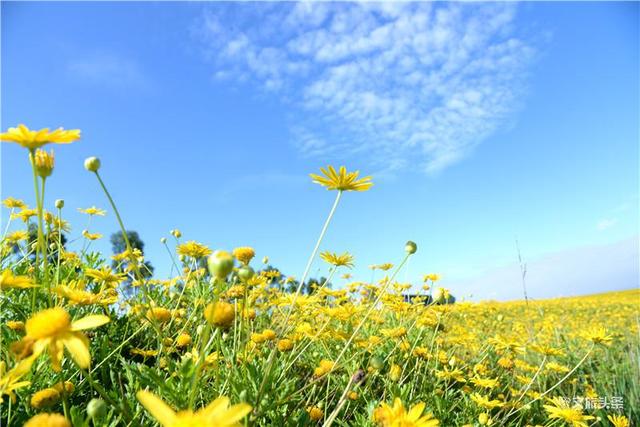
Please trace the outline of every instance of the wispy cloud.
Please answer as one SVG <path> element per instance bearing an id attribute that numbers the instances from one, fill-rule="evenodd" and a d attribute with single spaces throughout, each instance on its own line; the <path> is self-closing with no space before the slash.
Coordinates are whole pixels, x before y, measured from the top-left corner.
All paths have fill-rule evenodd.
<path id="1" fill-rule="evenodd" d="M 358 155 L 388 169 L 420 168 L 427 172 L 437 172 L 463 158 L 511 117 L 523 92 L 527 67 L 535 53 L 533 47 L 514 34 L 516 6 L 512 4 L 352 3 L 301 3 L 211 5 L 204 17 L 200 35 L 206 43 L 207 54 L 214 64 L 216 78 L 257 85 L 267 92 L 279 95 L 293 106 L 291 133 L 294 144 L 304 155 L 343 158 Z"/>
<path id="2" fill-rule="evenodd" d="M 596 225 L 596 229 L 599 231 L 603 231 L 608 229 L 616 225 L 618 219 L 614 218 L 604 218 L 599 221 Z"/>
<path id="3" fill-rule="evenodd" d="M 150 82 L 137 61 L 111 53 L 94 53 L 83 57 L 74 59 L 68 62 L 67 68 L 70 74 L 74 77 L 93 84 L 101 85 L 111 88 L 129 88 L 133 87 L 142 88 L 147 88 Z"/>

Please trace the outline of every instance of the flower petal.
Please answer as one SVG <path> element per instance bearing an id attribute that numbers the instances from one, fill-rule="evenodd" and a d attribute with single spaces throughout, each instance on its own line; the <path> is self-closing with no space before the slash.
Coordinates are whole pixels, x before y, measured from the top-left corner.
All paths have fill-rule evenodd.
<path id="1" fill-rule="evenodd" d="M 176 422 L 176 413 L 164 402 L 158 397 L 152 393 L 147 391 L 142 390 L 137 392 L 136 396 L 139 401 L 156 420 L 163 426 L 170 426 Z"/>
<path id="2" fill-rule="evenodd" d="M 78 332 L 70 332 L 64 336 L 61 340 L 73 359 L 81 368 L 85 369 L 90 366 L 91 358 L 88 345 L 88 339 Z"/>
<path id="3" fill-rule="evenodd" d="M 72 323 L 71 328 L 74 331 L 89 329 L 98 327 L 110 322 L 110 317 L 103 315 L 89 315 L 81 319 L 77 320 Z"/>

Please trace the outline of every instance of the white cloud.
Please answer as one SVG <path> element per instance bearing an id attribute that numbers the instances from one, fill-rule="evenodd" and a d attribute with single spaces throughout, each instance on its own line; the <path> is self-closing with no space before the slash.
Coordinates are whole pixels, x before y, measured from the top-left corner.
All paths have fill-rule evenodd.
<path id="1" fill-rule="evenodd" d="M 148 80 L 137 62 L 111 53 L 95 53 L 87 56 L 71 60 L 67 65 L 67 69 L 71 75 L 84 81 L 113 88 L 135 87 L 144 88 L 148 86 Z"/>
<path id="2" fill-rule="evenodd" d="M 343 158 L 358 154 L 381 166 L 420 168 L 428 172 L 436 172 L 462 159 L 477 145 L 498 129 L 513 113 L 523 92 L 526 72 L 535 50 L 514 33 L 516 5 L 500 3 L 446 3 L 301 3 L 212 5 L 204 16 L 201 36 L 206 43 L 208 55 L 215 65 L 214 75 L 220 78 L 256 84 L 266 91 L 279 94 L 294 106 L 292 136 L 295 144 L 304 155 Z"/>
<path id="3" fill-rule="evenodd" d="M 597 246 L 586 246 L 547 255 L 538 259 L 526 260 L 526 284 L 529 298 L 537 299 L 576 295 L 635 288 L 640 286 L 639 236 L 634 236 L 625 240 L 610 244 Z M 520 265 L 515 263 L 492 270 L 478 277 L 444 284 L 457 298 L 470 297 L 474 300 L 494 299 L 499 300 L 523 299 L 523 292 Z"/>
<path id="4" fill-rule="evenodd" d="M 596 224 L 597 231 L 603 231 L 608 229 L 612 227 L 617 224 L 617 219 L 615 218 L 605 218 L 601 220 Z"/>

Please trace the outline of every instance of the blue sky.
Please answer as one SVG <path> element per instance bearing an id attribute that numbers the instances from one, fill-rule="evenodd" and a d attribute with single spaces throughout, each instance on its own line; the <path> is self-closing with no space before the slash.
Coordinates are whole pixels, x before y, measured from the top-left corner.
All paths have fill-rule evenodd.
<path id="1" fill-rule="evenodd" d="M 49 208 L 57 197 L 65 199 L 74 238 L 83 230 L 86 221 L 75 208 L 108 205 L 96 182 L 82 167 L 83 158 L 95 154 L 103 160 L 102 174 L 119 205 L 127 227 L 138 231 L 146 242 L 145 252 L 161 277 L 169 273 L 169 258 L 159 241 L 172 228 L 215 249 L 251 245 L 287 273 L 299 277 L 334 196 L 311 182 L 307 174 L 330 163 L 372 174 L 376 186 L 367 193 L 346 193 L 321 249 L 352 252 L 356 258 L 355 277 L 369 279 L 369 264 L 400 261 L 405 240 L 416 240 L 420 249 L 400 279 L 417 282 L 423 273 L 438 272 L 456 296 L 480 298 L 519 298 L 521 286 L 517 267 L 516 236 L 528 266 L 530 295 L 537 298 L 638 286 L 639 5 L 635 3 L 439 3 L 435 4 L 265 3 L 2 3 L 2 130 L 22 122 L 31 127 L 81 128 L 84 138 L 73 145 L 55 147 L 56 169 L 46 188 Z M 13 196 L 32 202 L 32 184 L 25 151 L 16 145 L 2 144 L 2 197 Z M 94 220 L 90 230 L 107 235 L 118 229 L 114 214 Z M 311 274 L 325 274 L 325 266 L 318 260 Z M 107 238 L 94 247 L 110 251 Z"/>

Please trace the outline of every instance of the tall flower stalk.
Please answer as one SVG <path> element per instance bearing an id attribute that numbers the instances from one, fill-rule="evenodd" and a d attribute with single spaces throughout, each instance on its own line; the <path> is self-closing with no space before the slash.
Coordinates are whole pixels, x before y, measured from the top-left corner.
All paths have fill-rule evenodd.
<path id="1" fill-rule="evenodd" d="M 325 168 L 321 168 L 322 175 L 314 174 L 309 174 L 313 181 L 329 190 L 336 190 L 338 191 L 332 207 L 326 220 L 312 252 L 308 260 L 303 274 L 299 284 L 288 308 L 282 327 L 285 332 L 294 306 L 310 270 L 311 266 L 330 223 L 337 208 L 339 202 L 344 191 L 356 191 L 361 192 L 369 190 L 373 184 L 370 175 L 359 179 L 359 171 L 347 172 L 346 167 L 341 166 L 338 171 L 332 166 Z M 261 396 L 267 380 L 270 376 L 275 358 L 275 350 L 272 350 L 267 364 L 264 376 L 257 395 L 256 404 L 259 404 Z"/>

